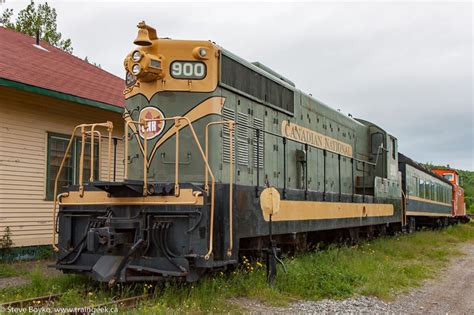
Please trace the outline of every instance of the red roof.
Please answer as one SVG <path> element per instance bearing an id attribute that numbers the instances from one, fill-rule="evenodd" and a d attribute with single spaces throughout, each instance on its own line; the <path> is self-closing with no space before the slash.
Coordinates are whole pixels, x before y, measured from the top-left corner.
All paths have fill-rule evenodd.
<path id="1" fill-rule="evenodd" d="M 95 66 L 90 64 L 43 41 L 39 42 L 42 48 L 37 47 L 35 38 L 0 26 L 0 78 L 18 82 L 71 95 L 90 100 L 120 107 L 124 106 L 123 90 L 125 86 L 124 80 Z"/>

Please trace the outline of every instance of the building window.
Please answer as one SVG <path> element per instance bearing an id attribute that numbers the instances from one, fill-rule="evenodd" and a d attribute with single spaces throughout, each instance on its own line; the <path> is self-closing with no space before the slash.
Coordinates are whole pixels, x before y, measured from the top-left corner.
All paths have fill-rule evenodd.
<path id="1" fill-rule="evenodd" d="M 46 184 L 46 200 L 53 200 L 54 189 L 54 185 L 61 163 L 66 151 L 70 138 L 70 136 L 51 133 L 48 133 L 47 169 Z M 73 141 L 71 149 L 66 159 L 58 181 L 58 193 L 62 192 L 67 186 L 78 184 L 79 180 L 79 169 L 82 138 L 76 137 Z M 84 184 L 88 182 L 90 175 L 90 142 L 88 141 L 85 145 L 84 163 L 83 172 L 83 178 Z M 99 173 L 99 147 L 96 142 L 94 145 L 94 178 L 98 179 Z"/>

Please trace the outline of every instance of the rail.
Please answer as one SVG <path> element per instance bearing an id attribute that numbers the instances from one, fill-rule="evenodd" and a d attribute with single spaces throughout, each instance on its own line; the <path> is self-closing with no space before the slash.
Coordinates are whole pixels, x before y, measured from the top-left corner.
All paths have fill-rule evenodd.
<path id="1" fill-rule="evenodd" d="M 55 252 L 59 251 L 59 249 L 56 245 L 56 233 L 57 229 L 56 210 L 58 199 L 58 182 L 64 166 L 64 164 L 71 150 L 72 145 L 76 137 L 77 130 L 80 129 L 81 133 L 81 151 L 79 169 L 79 193 L 82 198 L 84 193 L 83 178 L 83 172 L 85 148 L 86 137 L 89 135 L 91 138 L 91 175 L 90 179 L 93 180 L 94 151 L 94 142 L 95 134 L 100 133 L 98 130 L 95 130 L 96 127 L 102 127 L 107 128 L 109 141 L 108 150 L 108 177 L 110 181 L 111 146 L 113 126 L 112 122 L 108 121 L 104 123 L 84 124 L 78 125 L 74 128 L 64 155 L 55 179 L 53 197 L 53 222 L 52 245 Z M 103 138 L 100 135 L 99 141 Z M 86 129 L 90 127 L 90 131 Z"/>
<path id="2" fill-rule="evenodd" d="M 52 294 L 44 296 L 40 296 L 26 299 L 7 302 L 0 304 L 0 310 L 4 310 L 6 312 L 10 309 L 18 309 L 18 313 L 24 313 L 20 310 L 27 309 L 33 313 L 37 312 L 42 313 L 41 309 L 49 309 L 53 310 L 55 308 L 64 310 L 60 314 L 93 314 L 95 310 L 99 310 L 102 308 L 114 306 L 120 307 L 121 312 L 136 307 L 141 302 L 153 297 L 152 293 L 141 294 L 134 296 L 116 299 L 111 301 L 93 305 L 87 305 L 72 307 L 57 305 L 55 304 L 67 293 L 60 293 L 56 294 Z M 84 290 L 79 294 L 86 296 L 89 290 Z"/>
<path id="3" fill-rule="evenodd" d="M 287 147 L 289 142 L 300 144 L 305 146 L 305 154 L 306 164 L 308 163 L 308 148 L 313 148 L 323 152 L 323 201 L 326 201 L 327 197 L 326 177 L 327 153 L 329 152 L 338 155 L 338 188 L 339 200 L 341 200 L 342 192 L 341 187 L 341 157 L 343 156 L 350 159 L 351 167 L 352 194 L 351 198 L 353 202 L 356 193 L 355 188 L 355 163 L 362 163 L 362 194 L 364 203 L 366 199 L 366 175 L 368 170 L 366 166 L 375 168 L 377 164 L 364 160 L 353 157 L 346 156 L 336 152 L 318 147 L 314 145 L 292 139 L 276 133 L 240 123 L 236 123 L 234 124 L 252 130 L 256 133 L 256 140 L 257 165 L 256 176 L 257 182 L 256 189 L 256 195 L 258 198 L 260 183 L 260 169 L 259 164 L 260 140 L 261 134 L 266 134 L 281 139 L 283 146 L 283 170 L 284 176 L 282 198 L 286 200 L 287 186 Z M 305 200 L 308 196 L 308 167 L 306 165 L 305 170 L 304 182 Z"/>
<path id="4" fill-rule="evenodd" d="M 206 125 L 205 134 L 205 153 L 206 159 L 208 159 L 209 141 L 209 127 L 216 125 L 223 125 L 227 124 L 229 129 L 229 137 L 230 141 L 229 148 L 230 159 L 229 166 L 229 245 L 227 249 L 227 255 L 228 257 L 232 256 L 233 242 L 233 130 L 235 122 L 228 120 L 226 121 L 221 121 L 211 122 Z M 208 172 L 206 167 L 205 172 L 205 184 L 204 186 L 207 193 L 208 190 Z"/>
<path id="5" fill-rule="evenodd" d="M 172 127 L 176 129 L 175 162 L 175 196 L 179 196 L 179 135 L 180 129 L 185 126 L 189 126 L 190 131 L 205 165 L 206 173 L 210 175 L 211 179 L 211 190 L 210 197 L 211 201 L 210 214 L 208 252 L 203 256 L 207 261 L 210 257 L 213 250 L 214 217 L 215 177 L 208 163 L 207 154 L 205 154 L 195 131 L 189 118 L 181 116 L 177 116 L 173 117 L 149 119 L 145 119 L 141 121 L 136 121 L 130 120 L 125 123 L 125 158 L 128 158 L 128 131 L 131 125 L 137 125 L 144 128 L 143 137 L 143 154 L 144 152 L 143 165 L 144 170 L 143 179 L 143 195 L 148 196 L 147 185 L 148 159 L 147 150 L 147 123 L 153 121 L 159 122 L 162 121 L 169 121 L 173 120 L 176 124 Z M 128 179 L 128 164 L 126 161 L 124 172 L 124 178 Z M 209 190 L 206 191 L 209 197 Z"/>

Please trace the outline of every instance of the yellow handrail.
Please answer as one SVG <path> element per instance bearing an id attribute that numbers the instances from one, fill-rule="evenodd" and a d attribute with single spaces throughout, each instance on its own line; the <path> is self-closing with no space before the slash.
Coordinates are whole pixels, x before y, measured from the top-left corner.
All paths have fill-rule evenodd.
<path id="1" fill-rule="evenodd" d="M 98 162 L 99 160 L 98 169 L 99 177 L 100 179 L 101 169 L 102 169 L 100 161 L 102 161 L 101 156 L 102 158 L 102 135 L 99 130 L 95 130 L 94 133 L 95 136 L 96 134 L 99 140 L 98 143 Z M 92 131 L 88 131 L 87 133 L 86 131 L 86 135 L 92 135 Z"/>
<path id="2" fill-rule="evenodd" d="M 144 122 L 153 121 L 158 121 L 175 120 L 176 135 L 177 133 L 176 148 L 175 175 L 175 196 L 178 191 L 179 195 L 179 175 L 178 171 L 179 163 L 179 148 L 178 150 L 179 142 L 179 130 L 182 125 L 180 122 L 181 120 L 185 120 L 190 129 L 192 135 L 195 141 L 202 159 L 203 159 L 206 168 L 211 177 L 211 202 L 210 225 L 210 234 L 209 238 L 208 251 L 204 258 L 208 261 L 213 250 L 213 239 L 214 217 L 214 200 L 215 182 L 215 178 L 211 169 L 208 162 L 207 157 L 203 150 L 196 133 L 189 118 L 180 116 L 173 117 L 163 118 L 149 119 L 145 119 Z M 126 132 L 125 137 L 126 141 L 129 139 Z M 128 124 L 126 124 L 126 131 L 128 131 Z M 135 122 L 130 122 L 130 121 L 126 123 L 137 123 Z M 147 159 L 146 155 L 144 159 Z M 146 136 L 143 138 L 146 139 Z"/>
<path id="3" fill-rule="evenodd" d="M 90 177 L 90 182 L 93 182 L 94 178 L 94 141 L 95 127 L 106 127 L 108 132 L 108 162 L 107 166 L 108 170 L 108 181 L 112 180 L 111 179 L 111 150 L 112 134 L 113 126 L 112 122 L 106 122 L 108 123 L 97 124 L 93 124 L 91 128 L 91 156 Z M 100 138 L 99 136 L 99 140 L 100 142 Z"/>
<path id="4" fill-rule="evenodd" d="M 59 178 L 62 172 L 64 165 L 72 146 L 73 141 L 76 136 L 76 132 L 80 127 L 81 133 L 81 141 L 82 139 L 81 148 L 80 164 L 79 175 L 79 193 L 82 198 L 84 192 L 83 181 L 83 170 L 84 152 L 86 136 L 89 132 L 93 140 L 95 132 L 94 130 L 95 126 L 106 126 L 109 130 L 109 175 L 110 178 L 110 173 L 111 133 L 113 129 L 113 123 L 109 121 L 105 123 L 87 124 L 82 124 L 78 125 L 74 128 L 64 155 L 62 160 L 57 174 L 55 180 L 53 194 L 53 222 L 52 245 L 55 252 L 59 251 L 59 249 L 56 245 L 56 232 L 57 228 L 56 219 L 56 210 L 58 198 L 59 197 L 57 193 L 58 185 Z M 91 159 L 93 164 L 93 152 L 91 149 Z M 85 129 L 90 127 L 91 128 L 90 132 Z M 91 147 L 93 148 L 93 141 L 92 139 Z M 92 168 L 91 174 L 93 170 Z"/>
<path id="5" fill-rule="evenodd" d="M 130 120 L 125 123 L 125 135 L 124 133 L 125 140 L 124 159 L 125 157 L 124 174 L 124 180 L 128 179 L 128 129 L 131 124 L 139 125 L 138 130 L 138 132 L 140 132 L 140 128 L 145 125 L 145 121 L 136 121 Z M 144 137 L 144 152 L 143 150 L 144 155 L 143 162 L 144 162 L 143 169 L 144 174 L 143 175 L 143 196 L 146 196 L 148 192 L 147 189 L 147 132 L 145 128 Z"/>
<path id="6" fill-rule="evenodd" d="M 227 251 L 227 255 L 228 257 L 232 256 L 233 242 L 233 217 L 232 219 L 233 211 L 233 157 L 233 129 L 236 122 L 228 120 L 229 121 L 223 121 L 211 122 L 206 125 L 205 132 L 205 155 L 208 160 L 208 140 L 209 134 L 208 130 L 210 126 L 214 125 L 218 125 L 228 124 L 229 132 L 230 143 L 229 148 L 230 153 L 229 172 L 229 245 Z M 205 170 L 205 189 L 208 193 L 208 173 L 206 168 Z"/>

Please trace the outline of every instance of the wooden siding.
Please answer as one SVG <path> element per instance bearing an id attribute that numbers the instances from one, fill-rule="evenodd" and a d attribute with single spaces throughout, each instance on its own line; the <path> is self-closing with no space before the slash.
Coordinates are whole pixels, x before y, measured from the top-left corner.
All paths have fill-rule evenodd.
<path id="1" fill-rule="evenodd" d="M 20 246 L 43 245 L 51 243 L 52 222 L 52 201 L 46 201 L 47 137 L 48 132 L 70 135 L 75 125 L 83 123 L 104 122 L 110 119 L 114 124 L 114 136 L 122 138 L 124 125 L 120 114 L 92 107 L 59 100 L 10 88 L 0 87 L 0 238 L 7 226 L 11 229 L 14 246 Z M 117 180 L 123 180 L 123 142 L 118 140 L 117 151 Z M 107 143 L 105 138 L 102 143 L 102 179 L 106 180 L 106 169 Z"/>

